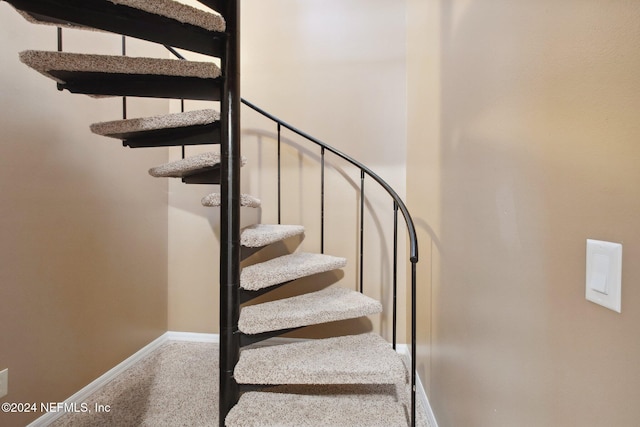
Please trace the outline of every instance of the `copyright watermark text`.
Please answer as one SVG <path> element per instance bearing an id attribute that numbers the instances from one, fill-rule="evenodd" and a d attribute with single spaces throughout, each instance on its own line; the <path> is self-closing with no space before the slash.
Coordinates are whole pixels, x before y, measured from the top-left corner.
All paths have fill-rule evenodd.
<path id="1" fill-rule="evenodd" d="M 67 413 L 102 413 L 111 411 L 111 406 L 96 403 L 94 404 L 71 402 L 43 402 L 39 403 L 23 402 L 6 402 L 1 404 L 1 410 L 5 413 Z"/>

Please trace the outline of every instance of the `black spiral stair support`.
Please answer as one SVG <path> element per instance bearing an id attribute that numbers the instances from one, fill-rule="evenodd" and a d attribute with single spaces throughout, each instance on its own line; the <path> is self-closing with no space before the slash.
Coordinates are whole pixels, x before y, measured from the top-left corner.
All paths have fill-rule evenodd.
<path id="1" fill-rule="evenodd" d="M 239 399 L 239 387 L 233 376 L 234 369 L 239 359 L 240 345 L 240 334 L 238 328 L 240 308 L 239 298 L 241 249 L 240 240 L 240 103 L 240 39 L 240 0 L 229 0 L 220 4 L 219 12 L 225 17 L 227 37 L 225 51 L 221 59 L 224 83 L 221 104 L 221 206 L 220 291 L 220 352 L 219 361 L 220 377 L 219 426 L 224 427 L 226 416 Z"/>

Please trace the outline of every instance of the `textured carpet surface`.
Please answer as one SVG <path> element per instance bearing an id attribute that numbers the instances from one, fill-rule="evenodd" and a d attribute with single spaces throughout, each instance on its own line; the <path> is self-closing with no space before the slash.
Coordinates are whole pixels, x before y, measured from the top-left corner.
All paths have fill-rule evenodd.
<path id="1" fill-rule="evenodd" d="M 240 285 L 243 289 L 250 290 L 258 290 L 289 281 L 319 273 L 341 268 L 346 265 L 346 259 L 327 255 L 300 252 L 283 256 L 243 268 L 241 272 Z"/>
<path id="2" fill-rule="evenodd" d="M 180 178 L 198 172 L 198 171 L 214 167 L 220 164 L 220 152 L 208 152 L 205 153 L 170 162 L 150 169 L 149 174 L 155 177 L 169 177 Z M 243 166 L 246 162 L 246 159 L 242 158 L 241 163 Z"/>
<path id="3" fill-rule="evenodd" d="M 169 342 L 145 359 L 126 371 L 98 392 L 91 396 L 88 402 L 90 408 L 94 408 L 95 404 L 110 405 L 110 411 L 99 413 L 68 413 L 51 425 L 59 427 L 117 426 L 121 427 L 132 426 L 214 426 L 218 418 L 218 344 L 202 343 Z"/>
<path id="4" fill-rule="evenodd" d="M 63 83 L 60 79 L 50 74 L 54 71 L 87 72 L 96 72 L 112 74 L 132 74 L 194 77 L 206 79 L 213 79 L 221 76 L 220 68 L 212 62 L 183 61 L 175 59 L 165 59 L 121 56 L 86 54 L 63 52 L 39 51 L 28 50 L 20 53 L 20 60 L 25 64 L 48 77 Z"/>
<path id="5" fill-rule="evenodd" d="M 200 199 L 203 206 L 212 207 L 217 207 L 221 206 L 222 197 L 220 193 L 212 193 Z M 246 194 L 240 194 L 240 203 L 242 207 L 246 207 L 259 208 L 261 205 L 261 200 L 253 196 Z"/>
<path id="6" fill-rule="evenodd" d="M 200 27 L 210 31 L 219 32 L 224 32 L 226 27 L 223 17 L 217 14 L 206 12 L 172 0 L 108 0 L 112 3 L 126 6 L 153 14 L 173 19 L 179 22 L 188 24 Z M 96 31 L 92 28 L 73 24 L 62 24 L 58 22 L 53 22 L 40 19 L 26 12 L 20 11 L 18 12 L 28 21 L 35 24 L 39 24 L 61 26 L 77 29 L 91 30 Z"/>
<path id="7" fill-rule="evenodd" d="M 110 405 L 111 409 L 109 413 L 68 413 L 53 423 L 52 427 L 131 427 L 135 426 L 156 427 L 188 426 L 193 427 L 218 427 L 218 345 L 209 343 L 168 342 L 88 398 L 85 402 L 92 408 L 95 404 Z M 383 402 L 398 401 L 406 408 L 410 408 L 409 387 L 404 380 L 396 384 L 384 385 L 281 386 L 266 389 L 278 393 L 296 394 L 302 396 L 314 394 L 330 398 L 347 396 L 362 405 L 371 406 L 367 401 Z M 275 422 L 269 426 L 307 426 L 305 419 L 311 416 L 309 412 L 289 410 L 289 414 L 283 416 L 283 423 Z M 375 419 L 372 424 L 349 424 L 341 422 L 339 417 L 338 423 L 314 425 L 318 427 L 377 427 Z M 418 404 L 417 427 L 428 427 L 424 408 Z M 233 427 L 247 427 L 266 424 L 253 424 L 245 419 L 228 419 L 234 422 Z M 349 419 L 349 413 L 337 413 L 336 415 Z M 388 423 L 387 427 L 395 427 L 408 425 Z M 285 424 L 284 420 L 293 420 L 295 424 Z M 263 410 L 278 409 L 268 407 Z M 253 414 L 253 420 L 259 414 Z"/>
<path id="8" fill-rule="evenodd" d="M 403 405 L 391 398 L 384 399 L 376 398 L 365 399 L 346 395 L 328 396 L 306 395 L 277 393 L 251 392 L 243 395 L 238 403 L 227 416 L 225 424 L 229 427 L 314 427 L 337 426 L 362 427 L 399 427 L 408 425 Z"/>
<path id="9" fill-rule="evenodd" d="M 345 288 L 331 287 L 322 290 L 301 295 L 244 307 L 241 310 L 239 322 L 239 330 L 246 334 L 256 334 L 264 332 L 280 330 L 360 317 L 375 314 L 382 312 L 382 306 L 380 302 L 357 292 Z"/>
<path id="10" fill-rule="evenodd" d="M 398 355 L 385 340 L 375 333 L 364 334 L 316 340 L 276 346 L 246 349 L 241 352 L 240 360 L 234 372 L 234 376 L 239 383 L 244 384 L 390 384 L 407 381 L 403 364 Z"/>
<path id="11" fill-rule="evenodd" d="M 294 236 L 300 235 L 304 233 L 304 226 L 298 225 L 270 224 L 257 224 L 244 228 L 241 233 L 241 245 L 247 247 L 256 248 L 262 247 Z"/>
<path id="12" fill-rule="evenodd" d="M 219 121 L 221 115 L 216 111 L 209 108 L 204 110 L 200 110 L 157 116 L 111 121 L 92 124 L 90 128 L 92 132 L 99 135 L 117 138 L 124 134 L 128 134 L 155 130 L 170 129 L 209 124 Z"/>
<path id="13" fill-rule="evenodd" d="M 225 22 L 221 15 L 211 13 L 171 0 L 108 0 L 115 4 L 123 5 L 142 10 L 150 13 L 159 15 L 174 19 L 181 22 L 201 27 L 211 31 L 222 32 L 225 30 Z"/>

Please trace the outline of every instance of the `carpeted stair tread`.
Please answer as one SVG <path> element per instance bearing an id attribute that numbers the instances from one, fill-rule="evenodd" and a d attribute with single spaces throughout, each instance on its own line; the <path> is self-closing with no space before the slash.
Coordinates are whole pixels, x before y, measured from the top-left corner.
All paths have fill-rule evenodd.
<path id="1" fill-rule="evenodd" d="M 221 70 L 218 66 L 211 62 L 200 62 L 169 59 L 87 54 L 29 50 L 20 53 L 20 60 L 31 68 L 56 81 L 59 89 L 67 89 L 72 92 L 98 96 L 124 95 L 195 99 L 205 99 L 214 100 L 219 99 Z"/>
<path id="2" fill-rule="evenodd" d="M 258 392 L 247 392 L 242 395 L 239 401 L 231 410 L 225 420 L 225 426 L 230 427 L 349 427 L 399 427 L 408 425 L 403 405 L 390 398 L 383 399 L 377 398 L 360 399 L 345 395 L 334 395 L 324 396 Z"/>
<path id="3" fill-rule="evenodd" d="M 297 252 L 243 268 L 241 272 L 240 287 L 246 290 L 254 291 L 315 274 L 342 268 L 346 265 L 346 259 L 323 254 L 315 254 L 311 253 Z"/>
<path id="4" fill-rule="evenodd" d="M 209 169 L 219 167 L 221 159 L 220 152 L 208 152 L 167 163 L 154 167 L 149 170 L 149 174 L 154 177 L 159 177 L 180 178 L 208 170 Z M 241 162 L 243 166 L 246 162 L 246 159 L 242 158 Z"/>
<path id="5" fill-rule="evenodd" d="M 375 333 L 362 334 L 315 340 L 241 350 L 239 361 L 234 371 L 234 378 L 241 384 L 275 385 L 286 384 L 394 384 L 406 381 L 404 366 L 400 357 L 385 340 Z"/>
<path id="6" fill-rule="evenodd" d="M 142 10 L 149 13 L 155 14 L 174 19 L 180 22 L 197 26 L 211 31 L 220 32 L 224 32 L 226 28 L 225 22 L 222 16 L 204 11 L 173 0 L 108 0 L 115 4 L 122 5 Z"/>
<path id="7" fill-rule="evenodd" d="M 120 139 L 126 139 L 143 134 L 161 130 L 184 128 L 194 126 L 203 126 L 211 124 L 220 120 L 220 114 L 216 111 L 212 109 L 206 109 L 158 116 L 127 119 L 96 123 L 91 125 L 90 128 L 93 133 L 103 136 Z"/>
<path id="8" fill-rule="evenodd" d="M 183 61 L 181 60 L 110 55 L 85 54 L 64 52 L 26 50 L 19 54 L 21 61 L 32 68 L 57 81 L 64 82 L 50 73 L 54 71 L 87 72 L 95 72 L 111 74 L 143 74 L 194 77 L 206 79 L 220 78 L 221 72 L 218 66 L 210 62 Z"/>
<path id="9" fill-rule="evenodd" d="M 32 23 L 53 25 L 65 27 L 100 30 L 128 36 L 166 45 L 185 49 L 200 53 L 219 57 L 223 54 L 226 24 L 224 18 L 216 12 L 209 12 L 187 5 L 183 2 L 171 0 L 6 0 Z"/>
<path id="10" fill-rule="evenodd" d="M 322 290 L 301 295 L 244 307 L 241 309 L 238 327 L 241 332 L 247 334 L 254 334 L 313 325 L 341 320 L 357 318 L 382 312 L 382 306 L 380 302 L 358 292 L 343 288 L 331 287 Z"/>
<path id="11" fill-rule="evenodd" d="M 242 207 L 260 208 L 261 204 L 261 200 L 253 196 L 246 194 L 240 194 L 240 203 Z M 201 202 L 203 206 L 212 207 L 217 207 L 221 206 L 221 197 L 222 197 L 220 193 L 212 193 L 202 198 Z"/>
<path id="12" fill-rule="evenodd" d="M 193 25 L 209 31 L 220 32 L 224 32 L 226 28 L 226 24 L 224 18 L 218 14 L 208 12 L 171 0 L 107 0 L 116 5 L 125 6 L 143 11 L 150 14 L 172 19 L 181 23 Z M 58 19 L 32 14 L 27 12 L 19 11 L 29 22 L 36 24 L 53 25 L 81 29 L 92 29 L 92 28 L 77 24 L 62 21 Z M 91 2 L 87 2 L 87 6 L 91 8 Z"/>
<path id="13" fill-rule="evenodd" d="M 257 224 L 244 228 L 241 233 L 241 245 L 245 247 L 254 248 L 263 247 L 276 242 L 284 240 L 291 237 L 303 234 L 305 230 L 304 226 L 298 225 L 268 224 Z"/>

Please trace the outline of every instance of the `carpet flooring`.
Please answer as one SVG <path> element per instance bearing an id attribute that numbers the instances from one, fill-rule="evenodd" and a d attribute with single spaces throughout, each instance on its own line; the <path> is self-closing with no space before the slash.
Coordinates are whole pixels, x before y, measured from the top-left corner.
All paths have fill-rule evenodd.
<path id="1" fill-rule="evenodd" d="M 174 341 L 169 341 L 132 367 L 117 377 L 85 401 L 89 408 L 94 408 L 96 404 L 110 406 L 110 412 L 94 413 L 68 413 L 52 423 L 52 427 L 126 427 L 130 426 L 167 427 L 171 426 L 218 427 L 218 344 Z M 403 384 L 391 388 L 390 392 L 395 394 L 398 400 L 405 403 L 409 402 L 409 387 Z M 416 426 L 429 427 L 424 410 L 419 404 Z M 371 387 L 370 394 L 379 394 L 381 385 Z M 367 395 L 367 386 L 360 386 L 358 394 Z"/>

